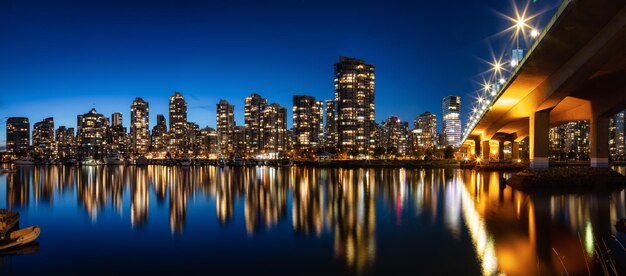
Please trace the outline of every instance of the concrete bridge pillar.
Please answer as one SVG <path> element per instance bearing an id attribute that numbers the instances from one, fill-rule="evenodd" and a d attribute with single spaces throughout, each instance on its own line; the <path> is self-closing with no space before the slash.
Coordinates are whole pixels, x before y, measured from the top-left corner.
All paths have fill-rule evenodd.
<path id="1" fill-rule="evenodd" d="M 488 162 L 490 158 L 490 141 L 488 140 L 484 141 L 482 141 L 481 150 L 481 156 L 480 156 L 483 161 L 484 162 Z"/>
<path id="2" fill-rule="evenodd" d="M 481 144 L 481 140 L 477 138 L 474 138 L 474 149 L 475 157 L 479 157 L 482 158 Z"/>
<path id="3" fill-rule="evenodd" d="M 529 143 L 530 163 L 530 167 L 534 169 L 542 169 L 549 168 L 549 140 L 550 118 L 550 109 L 535 112 L 529 119 Z"/>
<path id="4" fill-rule="evenodd" d="M 590 122 L 590 135 L 591 167 L 600 168 L 604 168 L 609 167 L 609 135 L 608 131 L 609 127 L 609 118 L 602 117 L 598 116 L 594 116 Z"/>
<path id="5" fill-rule="evenodd" d="M 511 146 L 512 158 L 513 162 L 517 162 L 517 161 L 519 158 L 519 142 L 513 141 L 511 142 Z"/>
<path id="6" fill-rule="evenodd" d="M 498 140 L 498 157 L 499 161 L 503 161 L 505 159 L 504 152 L 504 141 L 500 140 L 499 142 Z"/>

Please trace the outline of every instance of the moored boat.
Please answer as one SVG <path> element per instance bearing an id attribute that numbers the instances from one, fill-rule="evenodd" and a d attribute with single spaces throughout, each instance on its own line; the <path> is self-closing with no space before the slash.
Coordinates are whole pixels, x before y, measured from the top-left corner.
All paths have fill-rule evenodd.
<path id="1" fill-rule="evenodd" d="M 283 158 L 279 160 L 278 165 L 281 167 L 292 167 L 294 165 L 291 159 L 287 158 Z"/>
<path id="2" fill-rule="evenodd" d="M 4 174 L 13 174 L 17 172 L 17 170 L 13 168 L 5 168 L 4 170 L 3 168 L 1 172 Z"/>
<path id="3" fill-rule="evenodd" d="M 181 158 L 178 163 L 181 166 L 191 166 L 192 164 L 192 160 L 190 158 L 186 157 L 182 158 Z"/>
<path id="4" fill-rule="evenodd" d="M 236 167 L 240 167 L 245 165 L 244 159 L 238 154 L 237 155 L 236 153 L 231 162 L 231 165 Z"/>
<path id="5" fill-rule="evenodd" d="M 2 250 L 17 246 L 25 245 L 37 239 L 40 234 L 41 230 L 38 226 L 32 226 L 11 232 L 4 239 L 0 240 L 0 250 Z"/>
<path id="6" fill-rule="evenodd" d="M 116 152 L 112 152 L 104 158 L 104 161 L 106 165 L 122 165 L 124 164 L 124 160 L 123 156 Z"/>
<path id="7" fill-rule="evenodd" d="M 77 164 L 77 160 L 75 159 L 65 159 L 67 160 L 63 161 L 63 164 L 68 165 L 75 165 Z"/>
<path id="8" fill-rule="evenodd" d="M 92 157 L 86 157 L 82 159 L 81 158 L 80 165 L 83 166 L 95 166 L 99 165 L 99 162 L 95 159 Z"/>
<path id="9" fill-rule="evenodd" d="M 218 161 L 218 166 L 220 167 L 224 167 L 226 164 L 226 162 L 224 158 L 220 158 Z"/>

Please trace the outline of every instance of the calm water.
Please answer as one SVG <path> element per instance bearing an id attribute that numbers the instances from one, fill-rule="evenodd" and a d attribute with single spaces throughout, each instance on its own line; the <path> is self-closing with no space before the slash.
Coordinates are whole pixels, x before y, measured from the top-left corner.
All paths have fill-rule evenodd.
<path id="1" fill-rule="evenodd" d="M 146 168 L 126 167 L 22 167 L 16 174 L 0 175 L 0 206 L 21 212 L 21 226 L 38 225 L 43 229 L 37 245 L 23 249 L 23 255 L 0 256 L 0 274 L 75 274 L 79 275 L 152 273 L 161 274 L 317 274 L 368 274 L 491 275 L 501 273 L 512 275 L 557 274 L 564 272 L 559 256 L 570 275 L 586 274 L 585 257 L 592 258 L 597 246 L 610 248 L 621 274 L 626 273 L 626 253 L 614 237 L 626 246 L 626 235 L 612 226 L 620 219 L 626 218 L 626 194 L 624 190 L 600 194 L 552 195 L 529 195 L 501 185 L 508 173 L 479 173 L 469 170 L 447 169 L 331 169 L 309 168 L 225 168 L 209 167 L 187 168 L 152 166 Z M 599 272 L 601 267 L 591 260 L 591 271 Z"/>

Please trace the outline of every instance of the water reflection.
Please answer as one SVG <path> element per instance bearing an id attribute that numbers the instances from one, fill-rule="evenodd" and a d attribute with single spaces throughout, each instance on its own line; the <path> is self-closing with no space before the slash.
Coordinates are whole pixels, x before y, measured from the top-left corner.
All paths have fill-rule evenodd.
<path id="1" fill-rule="evenodd" d="M 156 166 L 142 167 L 50 167 L 19 168 L 16 173 L 6 175 L 6 206 L 11 209 L 36 212 L 35 207 L 55 208 L 56 203 L 74 197 L 80 208 L 92 222 L 97 222 L 103 214 L 110 212 L 129 221 L 132 229 L 145 228 L 158 215 L 160 208 L 166 208 L 170 234 L 184 237 L 188 214 L 200 199 L 213 203 L 216 223 L 226 226 L 242 224 L 247 236 L 253 237 L 288 226 L 295 235 L 318 239 L 331 238 L 335 257 L 349 273 L 383 272 L 391 267 L 384 259 L 415 255 L 419 266 L 406 264 L 402 271 L 463 272 L 465 268 L 428 266 L 432 258 L 442 258 L 468 246 L 469 255 L 458 255 L 469 260 L 476 271 L 485 275 L 503 273 L 511 275 L 559 274 L 565 271 L 555 251 L 566 260 L 565 265 L 569 274 L 586 274 L 585 259 L 594 257 L 599 244 L 607 243 L 623 273 L 626 256 L 612 236 L 626 244 L 626 234 L 617 232 L 613 226 L 617 220 L 626 218 L 626 191 L 589 194 L 526 194 L 504 186 L 502 182 L 511 175 L 496 172 L 482 173 L 466 170 L 273 168 L 267 167 L 241 168 L 198 167 L 184 168 Z M 413 241 L 409 250 L 396 250 L 381 256 L 379 250 L 384 250 L 385 242 L 395 235 L 401 235 L 400 242 Z M 442 232 L 458 248 L 440 247 L 437 243 L 419 238 L 428 234 L 420 231 Z M 599 270 L 597 264 L 590 262 L 592 269 Z M 419 230 L 401 231 L 406 228 Z"/>

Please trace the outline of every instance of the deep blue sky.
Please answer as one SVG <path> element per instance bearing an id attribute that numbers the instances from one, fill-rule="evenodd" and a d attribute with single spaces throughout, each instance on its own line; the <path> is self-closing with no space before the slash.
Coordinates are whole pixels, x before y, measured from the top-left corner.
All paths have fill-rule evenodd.
<path id="1" fill-rule="evenodd" d="M 204 126 L 215 127 L 215 105 L 221 97 L 235 104 L 237 124 L 243 124 L 243 98 L 254 91 L 291 109 L 293 94 L 309 94 L 321 100 L 333 98 L 333 65 L 340 55 L 361 58 L 376 66 L 376 119 L 381 122 L 389 114 L 411 122 L 415 116 L 425 111 L 435 112 L 440 118 L 442 97 L 451 94 L 462 95 L 463 108 L 467 109 L 485 65 L 480 59 L 490 59 L 492 48 L 496 53 L 504 50 L 508 35 L 496 35 L 510 24 L 497 13 L 513 14 L 513 2 L 508 0 L 408 1 L 386 0 L 382 1 L 304 0 L 245 1 L 79 0 L 0 0 L 0 121 L 0 145 L 5 145 L 5 117 L 28 116 L 32 124 L 46 117 L 54 116 L 56 125 L 76 126 L 76 114 L 86 113 L 92 106 L 107 116 L 114 112 L 123 112 L 125 126 L 129 125 L 129 108 L 134 97 L 142 97 L 150 103 L 151 128 L 158 114 L 167 114 L 169 96 L 176 90 L 181 91 L 188 101 L 189 120 Z M 549 10 L 544 17 L 549 17 L 561 0 L 539 0 L 530 6 L 532 11 Z M 522 7 L 526 1 L 517 1 Z"/>

